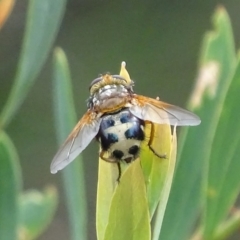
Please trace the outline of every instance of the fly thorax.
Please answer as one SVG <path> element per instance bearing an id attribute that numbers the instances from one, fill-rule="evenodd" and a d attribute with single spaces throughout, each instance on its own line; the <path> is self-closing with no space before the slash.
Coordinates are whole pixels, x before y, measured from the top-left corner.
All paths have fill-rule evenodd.
<path id="1" fill-rule="evenodd" d="M 112 84 L 110 85 L 106 85 L 101 88 L 93 94 L 92 99 L 92 105 L 100 110 L 100 111 L 103 110 L 109 109 L 109 111 L 112 109 L 116 109 L 116 107 L 123 107 L 127 101 L 130 95 L 128 90 L 125 86 L 121 85 L 118 85 Z"/>
<path id="2" fill-rule="evenodd" d="M 128 162 L 130 162 L 135 159 L 139 156 L 140 147 L 141 143 L 144 139 L 144 133 L 143 129 L 144 125 L 143 121 L 139 119 L 130 113 L 128 109 L 125 109 L 117 113 L 109 115 L 105 115 L 102 120 L 98 137 L 102 147 L 102 150 L 109 152 L 112 160 L 120 161 L 121 160 Z"/>

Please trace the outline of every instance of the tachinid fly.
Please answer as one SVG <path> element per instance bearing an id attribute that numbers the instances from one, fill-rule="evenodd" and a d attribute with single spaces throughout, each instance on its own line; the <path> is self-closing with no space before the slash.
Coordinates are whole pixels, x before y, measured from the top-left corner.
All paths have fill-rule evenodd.
<path id="1" fill-rule="evenodd" d="M 90 86 L 90 96 L 88 100 L 88 109 L 59 150 L 55 156 L 51 164 L 51 173 L 55 173 L 65 167 L 72 161 L 86 148 L 93 138 L 97 139 L 101 145 L 100 157 L 104 160 L 110 162 L 117 163 L 119 168 L 120 161 L 124 161 L 128 163 L 136 159 L 139 155 L 141 150 L 140 145 L 144 138 L 144 129 L 145 123 L 163 124 L 167 124 L 179 126 L 192 126 L 200 124 L 200 120 L 198 116 L 184 109 L 162 102 L 157 99 L 150 98 L 135 94 L 133 90 L 134 82 L 130 78 L 129 74 L 125 68 L 126 64 L 122 61 L 120 75 L 115 75 L 105 74 L 93 80 Z M 154 150 L 149 141 L 149 148 L 156 154 Z M 166 156 L 158 156 L 163 159 Z"/>

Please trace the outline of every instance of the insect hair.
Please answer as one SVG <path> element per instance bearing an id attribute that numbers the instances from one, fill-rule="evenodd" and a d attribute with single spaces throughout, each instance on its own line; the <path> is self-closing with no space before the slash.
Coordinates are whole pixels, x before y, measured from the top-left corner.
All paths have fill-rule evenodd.
<path id="1" fill-rule="evenodd" d="M 107 85 L 122 85 L 126 87 L 128 89 L 132 90 L 133 82 L 133 81 L 129 84 L 124 78 L 120 78 L 115 75 L 111 75 L 107 74 L 103 76 L 102 75 L 102 80 L 99 81 L 94 84 L 90 87 L 90 95 L 92 95 L 96 92 L 101 88 Z"/>

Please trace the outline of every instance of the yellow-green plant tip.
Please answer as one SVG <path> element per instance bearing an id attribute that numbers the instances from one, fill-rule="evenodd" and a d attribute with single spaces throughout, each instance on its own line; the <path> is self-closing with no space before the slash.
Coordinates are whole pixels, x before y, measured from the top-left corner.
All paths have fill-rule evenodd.
<path id="1" fill-rule="evenodd" d="M 126 69 L 126 63 L 124 60 L 121 64 L 120 76 L 122 76 L 126 81 L 127 79 L 127 82 L 131 83 L 131 79 L 129 74 L 127 70 Z"/>

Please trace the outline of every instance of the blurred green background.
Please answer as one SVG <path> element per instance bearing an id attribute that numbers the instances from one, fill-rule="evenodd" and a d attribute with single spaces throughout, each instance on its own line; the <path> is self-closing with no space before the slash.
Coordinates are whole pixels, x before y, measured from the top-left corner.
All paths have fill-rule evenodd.
<path id="1" fill-rule="evenodd" d="M 86 100 L 88 96 L 88 87 L 91 81 L 100 73 L 108 71 L 112 73 L 119 73 L 120 64 L 123 60 L 127 62 L 127 68 L 135 82 L 135 92 L 153 97 L 159 96 L 162 100 L 179 106 L 184 107 L 192 89 L 197 71 L 198 61 L 203 33 L 211 28 L 211 16 L 215 8 L 221 3 L 225 6 L 231 18 L 237 47 L 239 47 L 240 33 L 240 21 L 239 17 L 240 1 L 236 0 L 214 1 L 176 1 L 106 1 L 85 1 L 69 0 L 61 27 L 54 45 L 62 47 L 65 51 L 69 61 L 73 82 L 76 107 L 79 119 L 86 110 Z M 50 183 L 58 186 L 60 193 L 60 204 L 54 220 L 50 227 L 39 239 L 44 240 L 69 239 L 68 224 L 60 175 L 51 175 L 49 169 L 50 163 L 58 148 L 56 141 L 53 117 L 52 90 L 52 52 L 38 79 L 20 110 L 7 129 L 19 153 L 23 172 L 24 184 L 24 189 L 35 188 L 41 189 L 46 185 Z M 14 78 L 25 26 L 26 13 L 28 0 L 17 1 L 12 13 L 0 33 L 0 110 L 5 103 Z M 96 198 L 98 146 L 93 143 L 83 153 L 88 201 L 89 219 L 89 239 L 95 239 L 95 204 Z"/>

